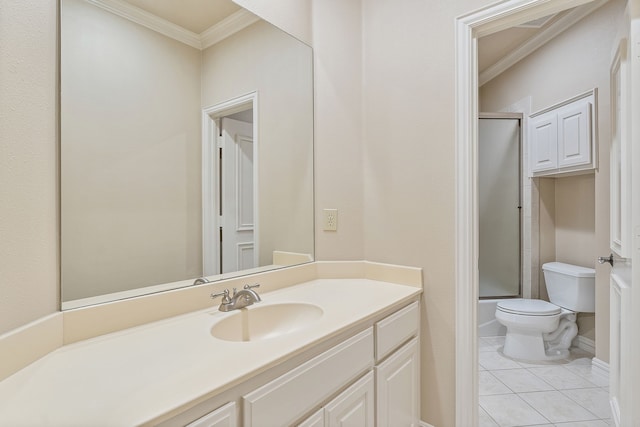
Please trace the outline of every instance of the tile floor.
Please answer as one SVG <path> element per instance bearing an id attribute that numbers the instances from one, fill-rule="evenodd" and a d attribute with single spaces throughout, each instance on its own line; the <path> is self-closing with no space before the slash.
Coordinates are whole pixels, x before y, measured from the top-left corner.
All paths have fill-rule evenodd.
<path id="1" fill-rule="evenodd" d="M 579 349 L 572 349 L 570 357 L 564 360 L 540 364 L 517 362 L 502 355 L 500 351 L 505 337 L 479 337 L 479 403 L 480 427 L 506 427 L 525 426 L 548 427 L 552 426 L 565 427 L 607 427 L 612 425 L 608 396 L 608 378 L 591 371 L 591 355 Z"/>

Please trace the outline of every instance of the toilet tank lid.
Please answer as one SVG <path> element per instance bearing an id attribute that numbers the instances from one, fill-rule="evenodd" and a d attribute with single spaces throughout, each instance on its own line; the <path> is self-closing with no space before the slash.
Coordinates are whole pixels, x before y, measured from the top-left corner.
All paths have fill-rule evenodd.
<path id="1" fill-rule="evenodd" d="M 543 264 L 542 269 L 548 271 L 569 275 L 575 277 L 595 277 L 595 269 L 586 267 L 579 266 L 558 262 L 552 262 Z"/>

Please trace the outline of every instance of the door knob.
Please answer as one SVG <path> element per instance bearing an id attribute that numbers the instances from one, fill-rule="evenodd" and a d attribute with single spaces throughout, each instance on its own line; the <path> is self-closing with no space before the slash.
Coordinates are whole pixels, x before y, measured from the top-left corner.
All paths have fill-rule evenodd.
<path id="1" fill-rule="evenodd" d="M 613 254 L 610 254 L 609 257 L 598 257 L 598 263 L 602 264 L 607 263 L 609 263 L 613 268 L 614 260 Z"/>

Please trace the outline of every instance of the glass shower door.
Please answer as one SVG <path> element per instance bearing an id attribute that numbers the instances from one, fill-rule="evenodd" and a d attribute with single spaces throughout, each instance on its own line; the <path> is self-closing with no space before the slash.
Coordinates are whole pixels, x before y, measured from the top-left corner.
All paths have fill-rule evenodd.
<path id="1" fill-rule="evenodd" d="M 520 170 L 520 120 L 515 118 L 480 118 L 479 124 L 478 172 L 479 180 L 478 187 L 479 205 L 479 294 L 481 298 L 518 297 L 521 293 L 521 270 L 520 217 L 521 213 L 520 196 L 521 175 Z"/>

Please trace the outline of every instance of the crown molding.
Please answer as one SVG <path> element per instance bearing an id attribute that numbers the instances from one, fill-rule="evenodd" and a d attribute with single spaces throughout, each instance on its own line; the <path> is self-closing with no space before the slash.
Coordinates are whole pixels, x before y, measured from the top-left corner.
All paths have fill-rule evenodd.
<path id="1" fill-rule="evenodd" d="M 168 37 L 200 50 L 204 50 L 237 32 L 258 21 L 259 17 L 244 9 L 239 10 L 223 20 L 199 34 L 193 32 L 121 0 L 84 0 L 88 3 L 157 32 Z"/>
<path id="2" fill-rule="evenodd" d="M 201 48 L 203 50 L 215 44 L 237 32 L 260 20 L 258 16 L 244 9 L 240 9 L 220 22 L 204 31 L 200 34 Z"/>
<path id="3" fill-rule="evenodd" d="M 198 49 L 201 49 L 202 44 L 199 35 L 161 18 L 134 6 L 121 0 L 85 0 L 85 1 L 112 13 L 148 28 L 166 36 Z"/>
<path id="4" fill-rule="evenodd" d="M 597 9 L 606 3 L 609 0 L 597 0 L 590 3 L 575 8 L 554 22 L 547 28 L 534 36 L 491 66 L 487 68 L 479 74 L 479 87 L 487 83 L 513 66 L 518 62 L 535 51 Z"/>

